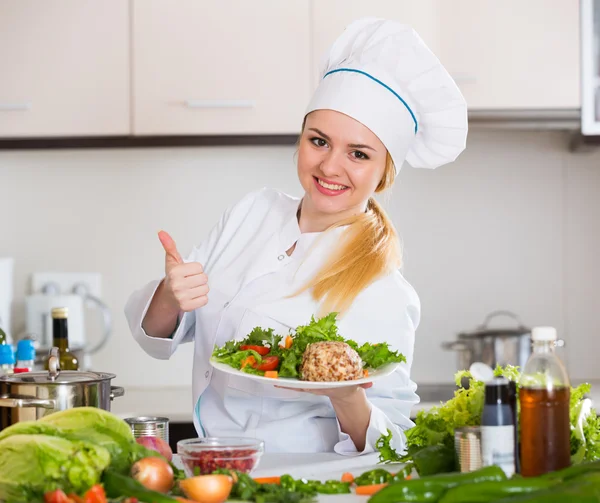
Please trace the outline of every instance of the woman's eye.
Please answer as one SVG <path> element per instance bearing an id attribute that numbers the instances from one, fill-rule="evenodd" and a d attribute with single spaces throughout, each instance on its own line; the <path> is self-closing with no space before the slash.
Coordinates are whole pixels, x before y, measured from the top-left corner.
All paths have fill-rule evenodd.
<path id="1" fill-rule="evenodd" d="M 355 158 L 359 159 L 363 159 L 365 160 L 370 158 L 364 153 L 360 151 L 354 151 L 353 154 Z"/>
<path id="2" fill-rule="evenodd" d="M 327 143 L 324 139 L 316 137 L 310 140 L 312 143 L 319 147 L 323 147 L 327 145 Z"/>

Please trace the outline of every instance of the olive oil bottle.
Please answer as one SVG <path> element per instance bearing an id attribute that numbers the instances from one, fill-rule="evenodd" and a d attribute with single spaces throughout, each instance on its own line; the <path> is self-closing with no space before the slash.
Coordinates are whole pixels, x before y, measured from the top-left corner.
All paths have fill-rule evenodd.
<path id="1" fill-rule="evenodd" d="M 52 317 L 53 337 L 53 346 L 58 348 L 59 352 L 59 356 L 60 370 L 79 370 L 79 364 L 78 360 L 74 354 L 70 352 L 68 340 L 68 310 L 65 306 L 58 308 L 53 308 L 51 313 Z M 48 370 L 48 361 L 46 361 L 45 369 Z"/>

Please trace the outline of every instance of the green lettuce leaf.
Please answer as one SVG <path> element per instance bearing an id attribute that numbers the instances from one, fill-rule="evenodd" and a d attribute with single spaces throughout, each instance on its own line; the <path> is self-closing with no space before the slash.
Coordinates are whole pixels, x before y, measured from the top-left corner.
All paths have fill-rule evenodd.
<path id="1" fill-rule="evenodd" d="M 71 441 L 60 437 L 45 435 L 12 435 L 0 441 L 0 500 L 8 502 L 27 501 L 38 499 L 46 492 L 61 488 L 66 493 L 73 492 L 81 495 L 93 485 L 99 482 L 102 473 L 110 464 L 110 455 L 107 449 L 89 442 L 81 441 Z"/>

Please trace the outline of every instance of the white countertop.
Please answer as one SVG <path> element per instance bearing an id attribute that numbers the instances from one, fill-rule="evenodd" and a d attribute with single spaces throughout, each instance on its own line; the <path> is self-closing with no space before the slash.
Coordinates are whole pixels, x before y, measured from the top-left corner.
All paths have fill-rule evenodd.
<path id="1" fill-rule="evenodd" d="M 152 388 L 125 388 L 125 396 L 114 399 L 111 406 L 111 411 L 121 418 L 140 416 L 154 416 L 167 417 L 173 423 L 188 423 L 192 421 L 193 404 L 191 386 L 189 387 Z M 592 386 L 592 390 L 589 396 L 593 405 L 600 413 L 600 380 L 587 380 Z M 421 402 L 413 407 L 411 415 L 415 415 L 420 410 L 428 410 L 434 406 L 439 405 L 439 402 Z M 573 385 L 581 384 L 582 380 L 573 381 Z"/>

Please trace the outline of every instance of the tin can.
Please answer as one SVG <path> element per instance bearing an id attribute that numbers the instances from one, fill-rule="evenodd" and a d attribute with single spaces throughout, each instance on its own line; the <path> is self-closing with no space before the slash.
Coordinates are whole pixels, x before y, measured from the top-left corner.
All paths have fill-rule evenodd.
<path id="1" fill-rule="evenodd" d="M 169 419 L 165 417 L 156 417 L 144 416 L 142 417 L 138 417 L 126 418 L 125 420 L 129 425 L 135 438 L 146 436 L 150 436 L 159 437 L 169 444 Z"/>
<path id="2" fill-rule="evenodd" d="M 469 427 L 457 428 L 455 431 L 455 450 L 458 461 L 460 472 L 470 472 L 482 468 L 481 432 L 479 425 L 474 427 Z"/>

